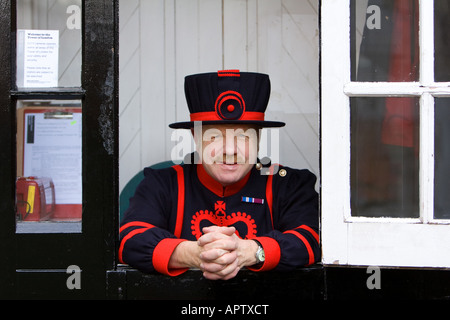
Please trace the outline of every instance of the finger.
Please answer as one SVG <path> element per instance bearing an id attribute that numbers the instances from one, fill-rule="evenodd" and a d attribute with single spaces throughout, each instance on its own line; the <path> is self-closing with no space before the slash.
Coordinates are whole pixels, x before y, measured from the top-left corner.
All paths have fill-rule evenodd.
<path id="1" fill-rule="evenodd" d="M 202 229 L 203 233 L 217 232 L 225 234 L 230 236 L 236 232 L 236 231 L 235 227 L 228 227 L 212 225 L 213 226 L 205 227 Z"/>
<path id="2" fill-rule="evenodd" d="M 204 252 L 205 251 L 216 249 L 220 249 L 228 251 L 233 251 L 237 249 L 237 243 L 231 239 L 220 239 L 204 244 L 202 247 Z"/>
<path id="3" fill-rule="evenodd" d="M 217 241 L 230 241 L 235 242 L 233 238 L 231 236 L 224 234 L 220 232 L 210 232 L 201 236 L 197 241 L 197 242 L 199 246 L 204 246 L 209 243 L 211 243 Z M 215 244 L 215 246 L 220 245 L 220 242 L 219 244 Z"/>
<path id="4" fill-rule="evenodd" d="M 203 273 L 204 277 L 211 280 L 219 280 L 219 279 L 223 280 L 227 280 L 232 278 L 236 276 L 240 269 L 237 265 L 237 260 L 236 263 L 231 264 L 226 266 L 221 270 L 215 272 L 211 272 L 206 270 Z"/>
<path id="5" fill-rule="evenodd" d="M 213 261 L 221 257 L 225 254 L 229 252 L 229 251 L 222 249 L 218 248 L 220 249 L 211 249 L 203 251 L 200 255 L 200 259 L 201 259 L 204 261 Z"/>
<path id="6" fill-rule="evenodd" d="M 202 263 L 201 266 L 201 270 L 204 272 L 211 274 L 216 274 L 221 277 L 223 277 L 231 273 L 237 268 L 239 267 L 237 262 L 235 260 L 233 263 L 226 265 L 211 263 Z"/>
<path id="7" fill-rule="evenodd" d="M 234 251 L 230 252 L 225 250 L 219 249 L 214 249 L 206 251 L 205 251 L 200 254 L 200 258 L 203 262 L 203 264 L 211 263 L 214 264 L 227 265 L 233 263 L 237 258 L 237 252 Z"/>
<path id="8" fill-rule="evenodd" d="M 224 239 L 219 239 L 209 242 L 205 242 L 204 244 L 202 240 L 199 245 L 202 249 L 202 252 L 206 252 L 210 250 L 224 250 L 228 252 L 235 251 L 238 247 L 238 243 L 232 239 L 228 238 Z"/>
<path id="9" fill-rule="evenodd" d="M 237 266 L 234 271 L 225 276 L 220 279 L 225 280 L 227 280 L 233 278 L 237 275 L 240 270 L 239 266 L 238 268 Z"/>

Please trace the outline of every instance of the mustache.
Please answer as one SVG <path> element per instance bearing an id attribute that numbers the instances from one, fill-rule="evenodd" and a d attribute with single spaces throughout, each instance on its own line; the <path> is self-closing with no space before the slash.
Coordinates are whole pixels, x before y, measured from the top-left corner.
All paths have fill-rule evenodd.
<path id="1" fill-rule="evenodd" d="M 211 159 L 213 163 L 222 164 L 242 164 L 246 163 L 246 161 L 245 157 L 236 154 L 232 155 L 227 155 L 222 154 L 215 156 Z"/>

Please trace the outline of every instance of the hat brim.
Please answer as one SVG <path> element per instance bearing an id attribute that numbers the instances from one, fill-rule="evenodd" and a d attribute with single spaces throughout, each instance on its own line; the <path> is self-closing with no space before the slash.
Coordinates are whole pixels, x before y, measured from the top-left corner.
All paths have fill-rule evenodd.
<path id="1" fill-rule="evenodd" d="M 233 125 L 242 124 L 250 124 L 259 126 L 263 128 L 269 128 L 284 127 L 286 123 L 277 121 L 255 121 L 249 120 L 245 121 L 239 120 L 221 120 L 217 121 L 201 121 L 202 125 L 218 125 L 235 124 Z M 170 124 L 169 123 L 169 127 L 175 129 L 190 129 L 194 127 L 195 122 L 191 121 L 186 122 L 178 122 Z"/>

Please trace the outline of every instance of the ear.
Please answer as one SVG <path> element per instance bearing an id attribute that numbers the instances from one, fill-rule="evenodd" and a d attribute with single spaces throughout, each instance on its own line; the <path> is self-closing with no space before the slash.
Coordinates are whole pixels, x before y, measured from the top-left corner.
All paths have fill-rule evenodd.
<path id="1" fill-rule="evenodd" d="M 195 146 L 195 148 L 198 152 L 199 148 L 202 148 L 202 131 L 201 127 L 198 128 L 196 127 L 190 129 Z"/>

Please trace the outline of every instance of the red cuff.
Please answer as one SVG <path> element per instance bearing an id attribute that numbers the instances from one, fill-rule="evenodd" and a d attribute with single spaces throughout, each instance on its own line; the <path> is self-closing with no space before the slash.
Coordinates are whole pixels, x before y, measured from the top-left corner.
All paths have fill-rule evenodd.
<path id="1" fill-rule="evenodd" d="M 169 269 L 168 264 L 169 266 L 169 261 L 173 252 L 178 245 L 180 243 L 187 240 L 183 239 L 166 238 L 160 241 L 156 246 L 153 252 L 152 262 L 155 269 L 157 271 L 160 273 L 171 276 L 176 276 L 181 274 L 188 270 L 188 268 L 174 269 Z"/>
<path id="2" fill-rule="evenodd" d="M 256 271 L 267 271 L 272 269 L 276 267 L 280 260 L 281 255 L 281 251 L 278 243 L 275 239 L 268 237 L 257 237 L 253 239 L 261 243 L 264 250 L 265 256 L 265 260 L 263 264 L 260 268 L 256 268 L 248 267 L 249 270 Z"/>

